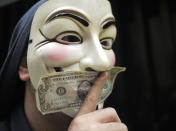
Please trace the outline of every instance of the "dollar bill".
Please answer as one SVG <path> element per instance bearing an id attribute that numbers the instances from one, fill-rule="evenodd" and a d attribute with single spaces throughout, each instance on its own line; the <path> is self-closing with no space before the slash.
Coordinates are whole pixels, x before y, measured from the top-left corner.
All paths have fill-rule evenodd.
<path id="1" fill-rule="evenodd" d="M 71 108 L 75 109 L 79 109 L 93 84 L 96 78 L 99 74 L 98 72 L 84 71 L 71 71 L 67 72 L 58 72 L 46 75 L 42 77 L 41 78 L 39 82 L 38 87 L 36 90 L 36 98 L 37 106 L 40 112 L 44 115 L 50 113 L 58 112 Z M 108 71 L 108 78 L 105 85 L 99 98 L 99 102 L 97 104 L 101 103 L 111 94 L 113 87 L 113 86 L 115 79 L 119 72 L 125 71 L 125 67 L 113 67 L 112 69 Z"/>

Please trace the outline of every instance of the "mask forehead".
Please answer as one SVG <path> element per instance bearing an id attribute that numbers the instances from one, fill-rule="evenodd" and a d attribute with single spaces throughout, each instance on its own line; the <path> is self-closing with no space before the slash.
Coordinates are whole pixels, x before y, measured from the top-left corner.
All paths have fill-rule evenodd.
<path id="1" fill-rule="evenodd" d="M 108 17 L 113 17 L 110 4 L 108 0 L 49 0 L 41 6 L 37 11 L 35 15 L 33 23 L 38 23 L 36 24 L 41 26 L 44 25 L 48 17 L 57 12 L 64 10 L 71 10 L 82 13 L 83 14 L 87 17 L 89 21 L 95 23 L 95 22 L 100 23 L 105 19 Z"/>

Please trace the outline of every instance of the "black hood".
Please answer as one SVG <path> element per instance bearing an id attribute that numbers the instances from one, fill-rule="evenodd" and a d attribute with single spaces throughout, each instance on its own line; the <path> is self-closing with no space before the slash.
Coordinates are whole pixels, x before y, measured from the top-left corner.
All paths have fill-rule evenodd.
<path id="1" fill-rule="evenodd" d="M 1 103 L 0 110 L 0 118 L 4 117 L 6 114 L 10 112 L 13 108 L 20 100 L 20 98 L 22 102 L 24 99 L 24 84 L 23 82 L 19 80 L 18 71 L 18 70 L 20 63 L 25 51 L 27 50 L 28 45 L 29 37 L 31 26 L 33 19 L 33 17 L 36 11 L 40 5 L 41 5 L 48 0 L 41 0 L 38 2 L 29 9 L 19 21 L 16 26 L 13 32 L 10 42 L 7 56 L 4 62 L 0 71 L 0 105 Z"/>

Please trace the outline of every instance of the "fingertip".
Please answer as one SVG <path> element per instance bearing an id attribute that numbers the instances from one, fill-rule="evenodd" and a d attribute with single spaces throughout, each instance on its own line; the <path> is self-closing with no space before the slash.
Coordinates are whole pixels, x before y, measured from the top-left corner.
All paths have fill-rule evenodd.
<path id="1" fill-rule="evenodd" d="M 108 74 L 105 70 L 104 73 L 103 71 L 99 77 L 100 80 L 105 80 L 107 78 Z"/>
<path id="2" fill-rule="evenodd" d="M 106 77 L 108 77 L 108 72 L 106 70 L 105 73 Z"/>

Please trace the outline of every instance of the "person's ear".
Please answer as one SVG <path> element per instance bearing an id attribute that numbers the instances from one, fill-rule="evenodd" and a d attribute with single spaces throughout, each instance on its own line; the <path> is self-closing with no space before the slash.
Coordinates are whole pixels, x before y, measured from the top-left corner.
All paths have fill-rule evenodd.
<path id="1" fill-rule="evenodd" d="M 27 66 L 27 59 L 26 55 L 22 58 L 21 63 L 19 67 L 18 74 L 19 74 L 19 78 L 23 81 L 29 81 L 30 79 L 30 78 Z"/>

